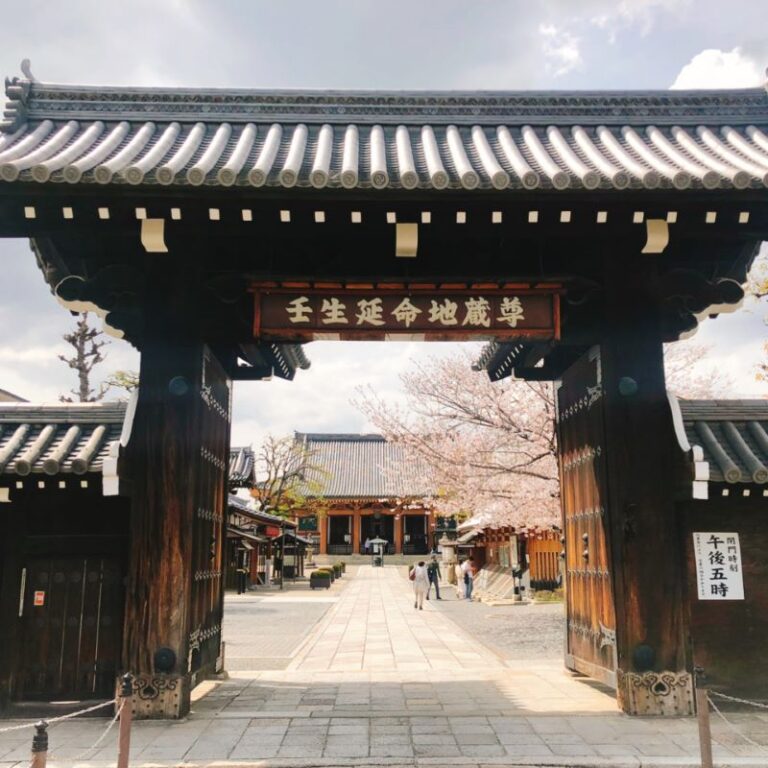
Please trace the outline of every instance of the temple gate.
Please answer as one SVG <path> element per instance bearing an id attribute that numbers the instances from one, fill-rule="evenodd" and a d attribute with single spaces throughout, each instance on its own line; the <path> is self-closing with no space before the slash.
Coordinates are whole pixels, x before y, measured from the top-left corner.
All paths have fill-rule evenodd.
<path id="1" fill-rule="evenodd" d="M 662 344 L 694 331 L 699 317 L 724 312 L 742 299 L 741 283 L 768 228 L 768 99 L 764 90 L 637 93 L 371 93 L 236 91 L 68 86 L 12 79 L 0 142 L 0 236 L 30 238 L 36 259 L 56 299 L 74 311 L 96 310 L 108 329 L 142 351 L 141 388 L 130 438 L 120 454 L 132 477 L 132 549 L 123 666 L 138 675 L 135 708 L 145 716 L 184 715 L 194 681 L 217 668 L 221 614 L 222 522 L 225 508 L 231 380 L 289 377 L 308 364 L 300 345 L 314 339 L 485 339 L 493 342 L 478 364 L 494 377 L 560 380 L 559 415 L 568 561 L 569 665 L 616 684 L 620 707 L 633 714 L 691 712 L 692 685 L 671 501 L 673 480 L 664 447 L 672 428 L 664 387 Z M 8 574 L 2 600 L 18 594 L 17 575 Z"/>

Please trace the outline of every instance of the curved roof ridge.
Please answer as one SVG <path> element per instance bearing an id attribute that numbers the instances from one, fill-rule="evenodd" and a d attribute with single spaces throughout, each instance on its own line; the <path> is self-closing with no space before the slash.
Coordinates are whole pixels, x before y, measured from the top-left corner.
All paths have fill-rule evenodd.
<path id="1" fill-rule="evenodd" d="M 765 119 L 768 103 L 765 86 L 738 89 L 688 90 L 514 90 L 385 90 L 144 87 L 47 83 L 16 77 L 6 80 L 7 103 L 3 130 L 12 131 L 28 120 L 61 119 L 192 120 L 217 118 L 232 122 L 335 122 L 401 124 L 512 124 L 557 125 L 579 123 L 584 125 L 638 121 L 662 125 L 699 123 L 705 115 L 708 124 L 760 122 Z"/>
<path id="2" fill-rule="evenodd" d="M 301 432 L 296 432 L 296 439 L 306 439 L 310 441 L 323 441 L 327 442 L 334 441 L 360 441 L 383 442 L 388 442 L 384 436 L 378 433 L 344 433 L 322 432 L 305 433 Z"/>

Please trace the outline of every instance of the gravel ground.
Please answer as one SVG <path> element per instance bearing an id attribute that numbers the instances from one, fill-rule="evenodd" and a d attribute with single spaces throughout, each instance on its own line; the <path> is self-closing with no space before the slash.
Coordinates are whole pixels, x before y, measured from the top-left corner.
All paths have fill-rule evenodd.
<path id="1" fill-rule="evenodd" d="M 453 587 L 446 585 L 441 592 L 442 601 L 433 603 L 461 627 L 503 657 L 511 660 L 562 659 L 565 633 L 565 620 L 564 605 L 560 603 L 550 604 L 506 606 L 491 606 L 475 601 L 457 600 Z"/>

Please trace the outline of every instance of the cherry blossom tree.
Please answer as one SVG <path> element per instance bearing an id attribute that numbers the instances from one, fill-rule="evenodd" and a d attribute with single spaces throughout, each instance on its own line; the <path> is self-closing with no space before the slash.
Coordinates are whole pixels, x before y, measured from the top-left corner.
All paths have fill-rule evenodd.
<path id="1" fill-rule="evenodd" d="M 526 382 L 508 379 L 493 384 L 485 373 L 471 371 L 472 354 L 461 353 L 447 358 L 430 358 L 416 363 L 401 379 L 406 398 L 406 407 L 398 407 L 384 402 L 371 387 L 360 389 L 355 404 L 388 439 L 401 445 L 428 468 L 434 493 L 433 502 L 440 515 L 482 515 L 495 525 L 550 525 L 558 522 L 559 510 L 553 387 L 550 383 Z"/>
<path id="2" fill-rule="evenodd" d="M 731 375 L 715 364 L 707 362 L 707 356 L 713 347 L 707 345 L 684 341 L 665 345 L 665 373 L 667 389 L 680 398 L 701 399 L 727 397 L 734 385 Z"/>
<path id="3" fill-rule="evenodd" d="M 354 403 L 389 440 L 400 444 L 428 469 L 434 493 L 432 501 L 439 515 L 480 515 L 489 526 L 546 527 L 560 523 L 560 512 L 554 389 L 552 383 L 523 381 L 511 378 L 492 383 L 485 372 L 471 371 L 472 354 L 461 353 L 443 358 L 429 358 L 415 363 L 401 378 L 406 404 L 398 406 L 382 399 L 372 388 L 360 388 Z M 707 347 L 689 343 L 678 343 L 667 346 L 665 357 L 669 389 L 682 397 L 697 398 L 723 396 L 731 384 L 728 375 L 705 362 Z"/>
<path id="4" fill-rule="evenodd" d="M 764 310 L 768 302 L 768 245 L 764 244 L 751 269 L 746 286 L 748 294 L 756 299 Z M 755 371 L 755 379 L 760 382 L 768 382 L 768 341 L 763 348 L 765 356 L 764 360 L 756 364 Z M 768 315 L 765 320 L 768 324 Z"/>

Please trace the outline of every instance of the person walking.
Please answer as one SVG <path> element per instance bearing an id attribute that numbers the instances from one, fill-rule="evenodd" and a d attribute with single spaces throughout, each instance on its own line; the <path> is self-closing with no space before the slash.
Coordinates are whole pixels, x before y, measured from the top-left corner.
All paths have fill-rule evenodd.
<path id="1" fill-rule="evenodd" d="M 461 567 L 463 575 L 464 591 L 464 597 L 470 601 L 472 598 L 473 586 L 475 571 L 474 561 L 471 556 L 466 560 L 465 560 Z"/>
<path id="2" fill-rule="evenodd" d="M 423 606 L 424 598 L 429 589 L 429 579 L 426 566 L 424 561 L 419 561 L 413 568 L 412 575 L 412 579 L 414 595 L 414 609 L 423 610 Z"/>
<path id="3" fill-rule="evenodd" d="M 463 560 L 458 560 L 454 566 L 454 572 L 456 581 L 455 584 L 457 598 L 462 599 L 465 595 L 466 592 L 464 583 Z"/>
<path id="4" fill-rule="evenodd" d="M 439 582 L 441 578 L 441 573 L 438 561 L 435 555 L 433 555 L 427 567 L 427 571 L 429 583 L 427 591 L 426 599 L 430 600 L 430 593 L 432 585 L 434 584 L 436 597 L 437 601 L 441 599 L 440 595 Z"/>
<path id="5" fill-rule="evenodd" d="M 364 544 L 364 552 L 366 555 L 370 554 L 370 548 L 371 546 L 369 537 L 366 537 Z"/>

